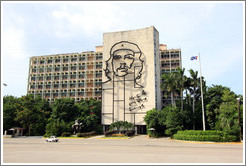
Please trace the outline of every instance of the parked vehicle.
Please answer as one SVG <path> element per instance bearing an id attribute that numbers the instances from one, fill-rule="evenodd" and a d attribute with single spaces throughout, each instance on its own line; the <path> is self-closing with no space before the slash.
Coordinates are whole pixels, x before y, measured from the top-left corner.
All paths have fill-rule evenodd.
<path id="1" fill-rule="evenodd" d="M 51 136 L 45 140 L 47 141 L 45 142 L 58 142 L 60 140 L 55 136 Z"/>

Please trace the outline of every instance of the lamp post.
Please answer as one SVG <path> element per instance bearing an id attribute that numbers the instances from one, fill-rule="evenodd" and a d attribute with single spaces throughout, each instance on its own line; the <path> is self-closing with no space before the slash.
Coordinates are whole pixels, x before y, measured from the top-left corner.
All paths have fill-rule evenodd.
<path id="1" fill-rule="evenodd" d="M 241 97 L 237 98 L 238 112 L 238 120 L 240 133 L 240 140 L 241 142 L 242 135 L 241 131 L 240 118 L 240 98 Z"/>

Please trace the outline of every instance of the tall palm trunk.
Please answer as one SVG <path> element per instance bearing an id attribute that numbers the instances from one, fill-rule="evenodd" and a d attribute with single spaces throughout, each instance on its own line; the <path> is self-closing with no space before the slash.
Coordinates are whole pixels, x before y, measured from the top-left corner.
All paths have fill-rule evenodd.
<path id="1" fill-rule="evenodd" d="M 183 111 L 183 88 L 181 88 L 181 111 Z"/>
<path id="2" fill-rule="evenodd" d="M 193 100 L 193 130 L 195 130 L 195 98 L 196 94 L 195 91 L 195 87 L 194 87 Z"/>
<path id="3" fill-rule="evenodd" d="M 189 104 L 191 107 L 191 92 L 189 95 Z"/>
<path id="4" fill-rule="evenodd" d="M 171 92 L 171 103 L 174 107 L 174 101 L 173 92 Z"/>
<path id="5" fill-rule="evenodd" d="M 187 89 L 185 90 L 186 96 L 186 104 L 188 104 L 188 98 L 187 93 Z"/>

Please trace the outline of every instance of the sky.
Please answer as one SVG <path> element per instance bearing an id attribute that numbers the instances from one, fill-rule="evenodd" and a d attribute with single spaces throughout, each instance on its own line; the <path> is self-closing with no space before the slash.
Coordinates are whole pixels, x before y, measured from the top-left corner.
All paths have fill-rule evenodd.
<path id="1" fill-rule="evenodd" d="M 202 74 L 205 78 L 207 86 L 218 85 L 222 85 L 228 87 L 237 94 L 243 94 L 244 90 L 245 50 L 245 18 L 244 3 L 240 2 L 159 2 L 111 2 L 107 1 L 103 2 L 87 2 L 83 1 L 65 2 L 28 2 L 1 2 L 1 82 L 2 96 L 9 95 L 20 97 L 27 94 L 28 71 L 29 65 L 29 58 L 34 56 L 91 51 L 95 51 L 95 46 L 102 45 L 104 32 L 111 32 L 138 29 L 153 26 L 159 31 L 159 38 L 160 44 L 167 44 L 168 49 L 177 48 L 181 48 L 182 58 L 182 67 L 186 70 L 185 74 L 189 76 L 188 70 L 192 69 L 200 72 L 199 64 L 198 60 L 191 61 L 190 56 L 197 56 L 200 52 Z M 4 82 L 8 86 L 3 86 Z"/>

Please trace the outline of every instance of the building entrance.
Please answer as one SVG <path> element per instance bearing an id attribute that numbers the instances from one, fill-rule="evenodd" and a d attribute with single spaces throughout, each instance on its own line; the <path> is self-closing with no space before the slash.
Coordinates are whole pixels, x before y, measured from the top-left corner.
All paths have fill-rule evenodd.
<path id="1" fill-rule="evenodd" d="M 137 128 L 137 134 L 147 134 L 146 125 L 140 125 L 136 126 Z"/>

